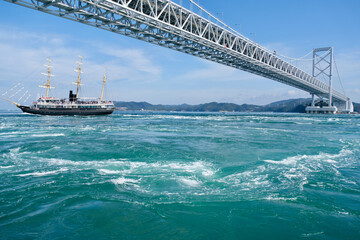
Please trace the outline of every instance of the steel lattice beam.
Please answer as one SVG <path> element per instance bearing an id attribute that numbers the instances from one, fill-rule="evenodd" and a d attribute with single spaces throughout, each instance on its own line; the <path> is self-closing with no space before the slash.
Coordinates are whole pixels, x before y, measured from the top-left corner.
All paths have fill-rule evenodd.
<path id="1" fill-rule="evenodd" d="M 294 66 L 279 57 L 274 53 L 243 37 L 236 34 L 168 0 L 5 0 L 10 2 L 79 22 L 145 41 L 196 56 L 259 75 L 326 98 L 329 91 L 328 85 Z M 333 101 L 345 102 L 349 100 L 344 94 L 333 90 Z"/>

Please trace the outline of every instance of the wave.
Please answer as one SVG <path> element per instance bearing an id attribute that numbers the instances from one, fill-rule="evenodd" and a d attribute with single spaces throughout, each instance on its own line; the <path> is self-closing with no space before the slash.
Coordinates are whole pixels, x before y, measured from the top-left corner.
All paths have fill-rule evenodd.
<path id="1" fill-rule="evenodd" d="M 93 131 L 97 129 L 94 127 L 92 127 L 88 125 L 87 126 L 79 128 L 79 130 L 84 131 Z"/>
<path id="2" fill-rule="evenodd" d="M 201 181 L 197 180 L 199 179 L 193 178 L 180 177 L 179 179 L 178 177 L 178 181 L 181 183 L 191 187 L 197 187 L 201 185 Z"/>
<path id="3" fill-rule="evenodd" d="M 0 136 L 13 137 L 15 137 L 21 135 L 27 135 L 30 133 L 27 131 L 23 131 L 25 132 L 19 131 L 10 131 L 12 132 L 8 132 L 0 133 Z"/>
<path id="4" fill-rule="evenodd" d="M 113 166 L 119 166 L 124 165 L 124 161 L 128 159 L 112 159 L 100 161 L 76 161 L 64 159 L 54 158 L 38 158 L 38 161 L 45 162 L 49 164 L 50 166 L 54 165 L 59 166 L 76 166 L 94 169 L 101 169 L 102 167 Z"/>
<path id="5" fill-rule="evenodd" d="M 226 174 L 215 165 L 210 162 L 202 160 L 189 162 L 175 161 L 158 161 L 154 162 L 136 161 L 131 161 L 128 159 L 113 159 L 98 161 L 76 161 L 60 159 L 42 159 L 41 162 L 47 162 L 50 166 L 54 165 L 66 167 L 73 166 L 71 169 L 76 171 L 89 170 L 95 170 L 99 175 L 121 175 L 121 177 L 110 180 L 105 180 L 117 185 L 136 185 L 136 188 L 129 190 L 140 191 L 153 195 L 162 195 L 184 193 L 187 197 L 198 195 L 216 196 L 220 194 L 224 198 L 248 198 L 257 197 L 274 200 L 279 200 L 296 198 L 302 194 L 305 185 L 311 182 L 312 186 L 316 172 L 323 171 L 337 184 L 350 184 L 341 174 L 338 169 L 346 163 L 353 155 L 355 151 L 343 148 L 338 154 L 321 153 L 313 155 L 302 155 L 292 156 L 279 160 L 264 160 L 253 168 L 249 167 L 243 171 Z M 47 172 L 38 172 L 23 174 L 20 176 L 25 176 L 32 175 L 37 176 L 57 173 L 53 171 Z M 273 197 L 273 194 L 279 192 L 286 192 L 286 194 Z M 188 192 L 188 187 L 197 188 L 196 192 Z M 166 194 L 163 190 L 158 189 L 159 184 L 166 190 Z M 319 184 L 315 186 L 322 188 L 328 186 Z M 352 187 L 357 181 L 351 181 Z M 101 179 L 95 176 L 99 180 Z"/>
<path id="6" fill-rule="evenodd" d="M 346 166 L 354 166 L 355 156 L 358 152 L 359 144 L 355 139 L 352 146 L 346 138 L 339 145 L 346 145 L 339 153 L 326 153 L 328 148 L 324 148 L 324 152 L 311 155 L 302 154 L 280 158 L 255 159 L 253 164 L 243 159 L 239 159 L 239 163 L 226 162 L 226 158 L 219 160 L 218 156 L 234 156 L 228 153 L 231 149 L 226 142 L 215 142 L 209 138 L 204 139 L 204 144 L 209 144 L 209 151 L 221 149 L 219 153 L 214 153 L 214 158 L 208 155 L 210 159 L 195 159 L 201 152 L 184 152 L 188 155 L 182 159 L 181 155 L 172 155 L 172 149 L 166 149 L 170 152 L 162 152 L 167 146 L 161 141 L 163 148 L 151 155 L 141 154 L 138 150 L 139 144 L 132 142 L 132 136 L 139 137 L 141 133 L 136 131 L 145 127 L 150 133 L 144 133 L 144 138 L 162 137 L 153 133 L 156 131 L 174 131 L 179 129 L 183 131 L 177 140 L 185 145 L 185 149 L 196 149 L 187 146 L 183 136 L 210 136 L 209 132 L 193 131 L 176 126 L 173 130 L 171 124 L 146 126 L 142 124 L 131 126 L 106 126 L 105 131 L 110 129 L 118 131 L 133 129 L 135 133 L 129 133 L 130 139 L 125 147 L 130 145 L 135 148 L 122 155 L 118 154 L 114 156 L 125 156 L 129 158 L 97 159 L 95 155 L 83 161 L 77 161 L 69 155 L 60 155 L 69 159 L 53 158 L 45 158 L 51 154 L 49 150 L 27 154 L 20 147 L 11 149 L 9 153 L 4 153 L 10 161 L 1 163 L 6 169 L 8 165 L 16 166 L 21 164 L 28 169 L 15 173 L 22 177 L 33 176 L 38 177 L 59 174 L 60 170 L 52 170 L 57 168 L 66 169 L 71 169 L 72 172 L 89 170 L 88 182 L 111 182 L 117 185 L 128 185 L 137 186 L 136 188 L 128 187 L 134 191 L 141 191 L 152 196 L 166 195 L 172 198 L 200 196 L 206 195 L 218 199 L 245 199 L 254 198 L 278 201 L 296 200 L 303 194 L 304 186 L 314 186 L 320 188 L 330 187 L 325 180 L 337 187 L 341 184 L 352 184 L 352 189 L 358 181 L 344 177 L 340 168 Z M 223 121 L 233 120 L 243 122 L 257 117 L 244 117 L 202 116 L 198 117 L 188 116 L 171 116 L 167 119 L 177 119 L 192 120 L 211 120 L 205 129 L 213 133 L 220 128 L 229 128 L 229 132 L 219 131 L 219 137 L 231 137 L 233 146 L 241 146 L 242 142 L 235 142 L 239 132 L 230 132 L 233 127 L 245 131 L 249 130 L 242 140 L 249 138 L 254 139 L 254 143 L 258 143 L 256 137 L 265 135 L 272 135 L 277 132 L 300 133 L 299 128 L 284 128 L 278 125 L 272 125 L 268 128 L 254 124 L 244 126 L 233 124 L 210 123 L 218 117 Z M 32 133 L 34 137 L 49 137 L 66 136 L 54 127 L 53 131 L 42 131 L 36 134 Z M 83 126 L 78 129 L 73 127 L 69 128 L 74 132 L 90 130 L 89 139 L 93 139 L 92 129 L 100 132 L 104 128 Z M 322 185 L 315 181 L 316 174 L 321 171 Z M 265 117 L 258 121 L 272 121 L 271 117 Z M 146 116 L 141 116 L 145 121 L 149 121 Z M 126 139 L 125 134 L 121 136 L 121 140 Z M 308 123 L 316 120 L 309 118 Z M 294 121 L 295 117 L 285 121 Z M 163 119 L 163 117 L 155 116 L 154 118 Z M 116 148 L 124 142 L 120 141 Z M 328 121 L 324 118 L 321 122 Z M 269 156 L 265 151 L 264 156 Z"/>
<path id="7" fill-rule="evenodd" d="M 6 169 L 14 167 L 14 165 L 10 165 L 12 166 L 0 166 L 0 169 Z"/>
<path id="8" fill-rule="evenodd" d="M 112 183 L 120 185 L 130 184 L 131 185 L 136 185 L 136 183 L 138 183 L 142 180 L 140 179 L 131 179 L 123 177 L 119 177 L 121 178 L 113 179 L 111 181 Z"/>
<path id="9" fill-rule="evenodd" d="M 113 170 L 103 169 L 99 169 L 98 172 L 103 175 L 113 175 L 120 174 L 123 172 L 121 171 Z"/>
<path id="10" fill-rule="evenodd" d="M 112 159 L 100 161 L 76 161 L 63 159 L 51 158 L 37 158 L 38 161 L 48 163 L 51 167 L 52 165 L 61 166 L 77 166 L 80 168 L 90 169 L 94 169 L 103 174 L 115 174 L 127 172 L 125 173 L 130 174 L 142 174 L 165 173 L 180 173 L 191 174 L 195 173 L 204 177 L 210 177 L 215 175 L 218 170 L 211 163 L 203 161 L 196 161 L 187 163 L 159 161 L 151 163 L 140 161 L 129 161 L 129 159 L 120 158 L 118 159 Z"/>
<path id="11" fill-rule="evenodd" d="M 285 159 L 279 161 L 271 160 L 264 160 L 264 162 L 275 164 L 289 165 L 293 165 L 297 162 L 304 158 L 305 156 L 305 155 L 303 156 L 297 156 L 289 157 Z"/>
<path id="12" fill-rule="evenodd" d="M 51 175 L 55 175 L 61 172 L 65 172 L 69 170 L 66 168 L 61 168 L 61 169 L 53 171 L 41 172 L 35 172 L 31 173 L 21 174 L 15 175 L 21 177 L 34 176 L 38 177 Z"/>
<path id="13" fill-rule="evenodd" d="M 1 131 L 3 129 L 14 129 L 12 128 L 16 127 L 16 122 L 2 122 L 0 123 L 0 127 Z"/>
<path id="14" fill-rule="evenodd" d="M 289 198 L 285 197 L 269 196 L 268 196 L 264 198 L 265 200 L 272 201 L 296 201 L 300 198 L 298 197 L 287 197 Z"/>
<path id="15" fill-rule="evenodd" d="M 310 238 L 317 237 L 321 235 L 324 235 L 324 232 L 316 232 L 312 233 L 306 233 L 302 234 L 302 237 L 306 238 Z"/>
<path id="16" fill-rule="evenodd" d="M 36 134 L 30 135 L 33 137 L 52 137 L 65 136 L 65 134 L 63 133 L 57 133 L 53 134 Z"/>
<path id="17" fill-rule="evenodd" d="M 319 154 L 315 155 L 300 155 L 289 157 L 286 158 L 278 161 L 276 160 L 264 160 L 264 162 L 270 163 L 272 164 L 293 166 L 297 164 L 302 161 L 308 162 L 310 167 L 311 166 L 316 167 L 318 162 L 325 162 L 333 164 L 346 164 L 346 161 L 343 159 L 354 154 L 354 151 L 349 149 L 344 148 L 337 154 L 332 154 L 320 152 Z"/>

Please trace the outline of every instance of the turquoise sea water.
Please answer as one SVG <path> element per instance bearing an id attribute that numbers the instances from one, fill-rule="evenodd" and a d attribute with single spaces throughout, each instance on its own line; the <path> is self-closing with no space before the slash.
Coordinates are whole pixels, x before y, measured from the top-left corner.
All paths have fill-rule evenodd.
<path id="1" fill-rule="evenodd" d="M 360 239 L 360 116 L 315 116 L 296 114 L 255 114 L 251 113 L 229 114 L 116 112 L 112 115 L 92 117 L 38 116 L 2 111 L 0 117 L 0 239 Z"/>

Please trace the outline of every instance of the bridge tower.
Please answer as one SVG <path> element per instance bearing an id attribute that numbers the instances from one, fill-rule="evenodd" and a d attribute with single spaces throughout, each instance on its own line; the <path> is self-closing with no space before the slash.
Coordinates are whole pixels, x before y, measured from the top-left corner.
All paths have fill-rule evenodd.
<path id="1" fill-rule="evenodd" d="M 312 77 L 319 79 L 321 78 L 328 82 L 328 106 L 315 106 L 315 94 L 311 93 L 312 97 L 312 101 L 311 106 L 307 107 L 306 110 L 307 113 L 335 113 L 339 110 L 343 113 L 348 113 L 353 112 L 353 107 L 352 103 L 348 97 L 347 101 L 344 103 L 333 102 L 333 91 L 332 87 L 333 65 L 334 60 L 333 57 L 333 47 L 325 47 L 323 48 L 317 48 L 313 49 L 313 54 Z M 324 96 L 319 96 L 322 103 Z"/>
<path id="2" fill-rule="evenodd" d="M 322 76 L 328 79 L 329 89 L 328 105 L 330 108 L 333 104 L 332 97 L 332 81 L 333 59 L 333 48 L 331 47 L 327 47 L 325 48 L 317 48 L 313 50 L 313 59 L 312 76 L 316 78 Z"/>
<path id="3" fill-rule="evenodd" d="M 333 64 L 333 47 L 325 47 L 323 48 L 317 48 L 313 49 L 313 54 L 312 77 L 320 79 L 320 77 L 328 81 L 328 106 L 321 107 L 315 106 L 315 94 L 311 93 L 312 97 L 312 101 L 311 106 L 306 108 L 306 112 L 311 113 L 336 113 L 338 107 L 334 106 L 332 97 L 333 91 L 332 86 Z M 323 96 L 320 96 L 320 100 L 323 101 Z"/>

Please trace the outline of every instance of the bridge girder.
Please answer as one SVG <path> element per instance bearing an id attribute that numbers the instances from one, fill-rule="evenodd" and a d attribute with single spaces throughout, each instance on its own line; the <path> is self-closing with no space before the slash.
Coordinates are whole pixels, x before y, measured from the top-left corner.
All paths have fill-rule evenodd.
<path id="1" fill-rule="evenodd" d="M 297 88 L 322 97 L 327 97 L 329 90 L 328 85 L 282 59 L 274 53 L 264 48 L 252 41 L 220 26 L 172 2 L 168 0 L 5 0 L 10 2 L 79 22 L 155 44 L 206 59 L 265 77 Z M 333 89 L 333 101 L 345 102 L 349 100 L 345 95 Z"/>

